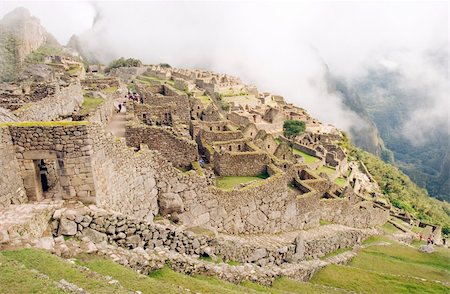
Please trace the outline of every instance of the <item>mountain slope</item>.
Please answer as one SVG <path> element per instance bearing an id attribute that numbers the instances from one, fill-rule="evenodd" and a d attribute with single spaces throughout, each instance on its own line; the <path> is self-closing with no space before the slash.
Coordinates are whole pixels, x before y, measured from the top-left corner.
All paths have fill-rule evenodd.
<path id="1" fill-rule="evenodd" d="M 352 131 L 353 142 L 358 146 L 380 157 L 387 162 L 395 164 L 417 184 L 427 190 L 429 195 L 442 200 L 450 201 L 449 168 L 450 164 L 449 153 L 449 147 L 450 137 L 445 128 L 441 128 L 436 124 L 434 132 L 427 133 L 426 142 L 418 140 L 411 142 L 411 138 L 405 136 L 404 126 L 411 114 L 426 99 L 421 94 L 401 88 L 398 73 L 384 71 L 379 69 L 370 71 L 365 77 L 349 85 L 335 78 L 336 90 L 342 95 L 345 104 L 371 124 L 379 133 L 378 141 L 366 129 Z M 375 148 L 373 144 L 377 144 L 379 148 Z"/>

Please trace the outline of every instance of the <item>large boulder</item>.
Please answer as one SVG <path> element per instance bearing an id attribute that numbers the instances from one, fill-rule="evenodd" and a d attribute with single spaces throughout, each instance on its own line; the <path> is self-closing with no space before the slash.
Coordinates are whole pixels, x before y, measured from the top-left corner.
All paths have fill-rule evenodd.
<path id="1" fill-rule="evenodd" d="M 175 212 L 180 213 L 184 210 L 184 204 L 181 198 L 178 194 L 172 193 L 164 193 L 158 198 L 159 208 L 160 214 L 165 215 L 170 214 Z"/>
<path id="2" fill-rule="evenodd" d="M 72 220 L 68 220 L 68 219 L 63 217 L 60 222 L 58 234 L 61 235 L 72 236 L 76 234 L 77 232 L 77 226 L 76 222 Z"/>

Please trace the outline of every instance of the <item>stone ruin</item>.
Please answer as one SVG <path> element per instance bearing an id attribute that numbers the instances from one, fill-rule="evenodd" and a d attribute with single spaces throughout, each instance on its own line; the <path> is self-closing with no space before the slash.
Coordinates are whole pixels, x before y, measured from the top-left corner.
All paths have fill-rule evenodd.
<path id="1" fill-rule="evenodd" d="M 340 248 L 354 246 L 376 232 L 372 227 L 385 223 L 389 216 L 389 209 L 372 201 L 366 194 L 371 193 L 376 184 L 358 163 L 349 162 L 345 152 L 336 143 L 341 137 L 334 132 L 321 133 L 309 132 L 295 141 L 284 138 L 278 129 L 285 119 L 307 114 L 299 108 L 287 107 L 281 96 L 265 93 L 260 106 L 240 109 L 240 117 L 248 117 L 249 121 L 237 119 L 237 111 L 220 111 L 220 93 L 225 88 L 259 95 L 256 90 L 233 77 L 204 71 L 175 69 L 158 66 L 147 66 L 140 68 L 113 70 L 109 76 L 76 78 L 62 89 L 49 92 L 30 104 L 16 103 L 14 108 L 17 119 L 0 125 L 0 161 L 4 167 L 0 184 L 0 206 L 6 218 L 21 206 L 35 205 L 41 207 L 33 212 L 42 225 L 33 227 L 31 217 L 20 224 L 30 232 L 19 237 L 15 232 L 17 226 L 9 219 L 0 224 L 0 243 L 18 243 L 41 236 L 50 221 L 54 236 L 74 236 L 97 244 L 96 250 L 110 246 L 132 249 L 167 250 L 167 259 L 185 266 L 197 265 L 199 255 L 217 256 L 245 263 L 261 275 L 256 281 L 265 284 L 282 275 L 305 280 L 327 263 L 316 259 Z M 114 89 L 113 93 L 103 92 L 101 105 L 77 119 L 86 92 Z M 229 189 L 218 187 L 217 180 L 223 177 L 262 177 Z M 132 84 L 143 101 L 126 101 L 126 83 Z M 59 254 L 69 254 L 61 248 L 69 246 L 58 238 Z M 111 126 L 120 120 L 119 131 L 111 132 Z M 334 182 L 339 176 L 346 180 L 343 187 Z M 5 105 L 18 99 L 2 96 Z M 122 112 L 117 112 L 116 104 L 125 102 Z M 332 175 L 321 173 L 322 168 L 333 171 Z M 228 266 L 223 271 L 236 272 L 236 268 Z M 319 225 L 321 220 L 334 223 L 326 226 Z M 312 157 L 315 162 L 307 162 L 305 155 Z"/>

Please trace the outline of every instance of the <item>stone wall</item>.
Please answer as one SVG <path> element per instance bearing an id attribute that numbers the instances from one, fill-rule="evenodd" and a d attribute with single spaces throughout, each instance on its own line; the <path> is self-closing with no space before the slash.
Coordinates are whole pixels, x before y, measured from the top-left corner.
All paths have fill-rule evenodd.
<path id="1" fill-rule="evenodd" d="M 143 145 L 139 152 L 135 152 L 132 148 L 128 148 L 125 143 L 109 134 L 105 133 L 99 126 L 93 125 L 89 127 L 89 132 L 93 140 L 93 149 L 92 162 L 95 185 L 97 195 L 96 202 L 98 206 L 136 217 L 151 219 L 158 213 L 156 179 L 155 153 L 150 151 Z"/>
<path id="2" fill-rule="evenodd" d="M 52 224 L 54 236 L 75 236 L 79 238 L 86 237 L 95 243 L 106 242 L 130 249 L 140 247 L 144 249 L 152 249 L 156 248 L 169 250 L 177 253 L 189 255 L 202 255 L 209 256 L 220 255 L 226 260 L 238 261 L 244 263 L 252 263 L 262 266 L 295 263 L 311 258 L 319 258 L 340 248 L 351 247 L 359 243 L 376 232 L 372 230 L 360 230 L 337 225 L 327 225 L 313 231 L 300 231 L 296 234 L 285 235 L 280 238 L 273 236 L 273 245 L 266 242 L 248 242 L 249 238 L 241 237 L 233 237 L 229 238 L 217 237 L 203 233 L 195 233 L 189 229 L 181 230 L 176 226 L 151 223 L 128 216 L 110 212 L 91 206 L 90 208 L 82 207 L 70 209 L 62 209 L 55 212 Z M 269 236 L 261 236 L 261 241 Z M 255 235 L 256 240 L 260 237 Z"/>
<path id="3" fill-rule="evenodd" d="M 115 100 L 115 99 L 120 98 L 121 94 L 119 93 L 113 93 L 115 94 L 108 95 L 105 99 L 105 100 L 101 105 L 97 107 L 97 109 L 87 117 L 87 121 L 98 124 L 102 125 L 106 125 L 110 120 L 112 116 L 116 111 L 115 104 L 114 106 Z"/>
<path id="4" fill-rule="evenodd" d="M 261 151 L 241 152 L 227 152 L 220 153 L 216 151 L 214 154 L 213 165 L 214 163 L 214 169 L 217 175 L 224 176 L 257 176 L 266 172 L 266 166 L 270 163 L 270 159 L 266 153 Z"/>
<path id="5" fill-rule="evenodd" d="M 56 119 L 60 116 L 69 115 L 71 114 L 80 107 L 83 101 L 82 89 L 79 83 L 74 83 L 67 86 L 60 86 L 55 89 L 55 93 L 40 100 L 24 106 L 14 112 L 17 117 L 22 121 L 51 121 Z"/>
<path id="6" fill-rule="evenodd" d="M 91 161 L 90 157 L 92 153 L 92 141 L 89 137 L 87 131 L 87 125 L 84 123 L 79 123 L 59 124 L 57 122 L 46 124 L 46 123 L 27 126 L 21 126 L 20 123 L 9 127 L 19 164 L 27 195 L 30 200 L 41 200 L 43 196 L 38 167 L 38 161 L 43 159 L 52 162 L 57 170 L 58 181 L 55 192 L 60 192 L 62 199 L 79 199 L 85 201 L 93 201 L 95 198 L 95 189 L 92 174 Z"/>
<path id="7" fill-rule="evenodd" d="M 17 160 L 15 151 L 8 127 L 0 127 L 0 164 L 2 171 L 0 178 L 0 208 L 9 206 L 11 204 L 20 204 L 26 202 L 27 199 L 20 172 L 20 168 Z"/>
<path id="8" fill-rule="evenodd" d="M 193 141 L 186 138 L 175 135 L 170 128 L 151 126 L 133 126 L 127 125 L 125 133 L 126 141 L 128 146 L 138 147 L 142 144 L 146 144 L 151 150 L 157 150 L 171 162 L 176 167 L 189 168 L 192 162 L 198 160 L 197 144 Z"/>
<path id="9" fill-rule="evenodd" d="M 127 83 L 134 79 L 139 75 L 143 74 L 147 69 L 147 67 L 122 67 L 118 68 L 114 68 L 110 70 L 110 76 L 117 77 L 121 79 L 123 81 Z"/>
<path id="10" fill-rule="evenodd" d="M 203 129 L 200 131 L 200 135 L 207 143 L 218 142 L 229 141 L 233 140 L 242 139 L 243 135 L 241 131 L 210 131 Z"/>
<path id="11" fill-rule="evenodd" d="M 350 201 L 346 199 L 322 199 L 320 202 L 321 219 L 335 223 L 358 228 L 366 228 L 384 224 L 389 219 L 389 210 L 386 210 L 374 205 L 374 203 L 370 201 L 365 201 L 354 204 Z"/>

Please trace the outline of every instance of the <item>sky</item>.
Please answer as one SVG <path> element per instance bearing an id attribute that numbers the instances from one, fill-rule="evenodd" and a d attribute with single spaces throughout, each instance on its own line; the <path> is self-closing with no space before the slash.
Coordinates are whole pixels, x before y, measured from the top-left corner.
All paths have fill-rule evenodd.
<path id="1" fill-rule="evenodd" d="M 407 138 L 426 136 L 437 120 L 450 131 L 449 116 L 448 55 L 449 45 L 449 1 L 430 1 L 344 2 L 340 1 L 262 2 L 142 2 L 121 1 L 113 2 L 0 2 L 0 17 L 19 5 L 25 7 L 41 20 L 42 25 L 64 45 L 74 33 L 79 35 L 87 48 L 95 52 L 100 60 L 106 63 L 117 57 L 136 57 L 147 63 L 165 62 L 177 67 L 200 68 L 237 75 L 248 83 L 254 84 L 262 91 L 268 91 L 285 96 L 286 100 L 306 109 L 316 118 L 345 130 L 360 127 L 363 123 L 357 115 L 345 107 L 340 96 L 329 91 L 326 77 L 329 72 L 351 83 L 366 74 L 369 69 L 379 67 L 398 72 L 402 75 L 401 86 L 409 90 L 417 89 L 424 93 L 425 103 L 413 113 L 403 127 Z M 439 65 L 430 56 L 430 52 L 437 52 L 445 57 Z"/>

